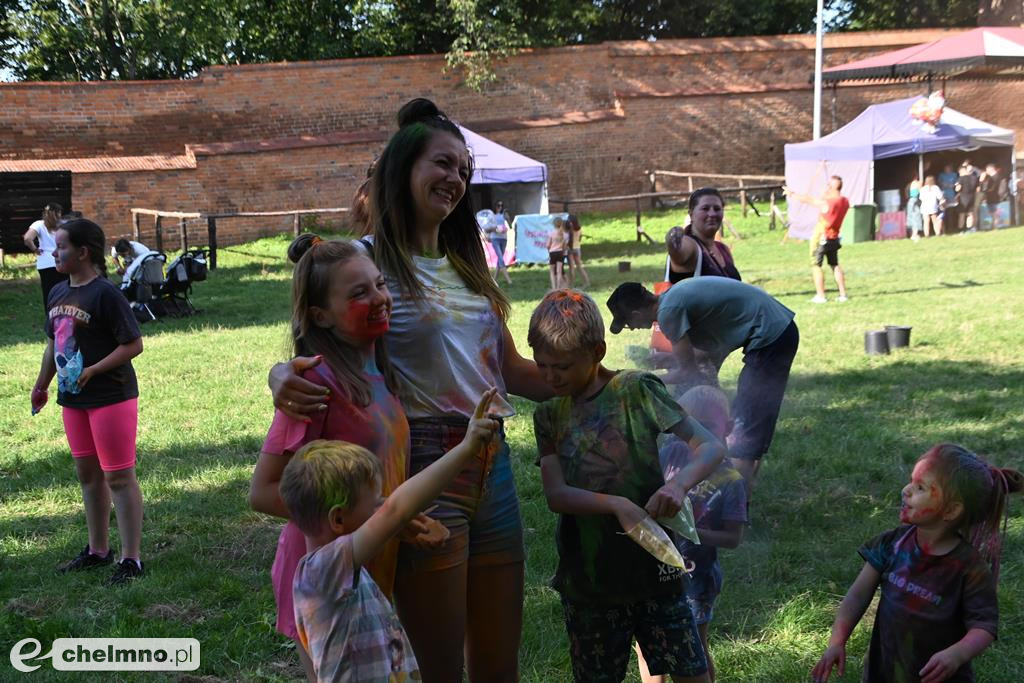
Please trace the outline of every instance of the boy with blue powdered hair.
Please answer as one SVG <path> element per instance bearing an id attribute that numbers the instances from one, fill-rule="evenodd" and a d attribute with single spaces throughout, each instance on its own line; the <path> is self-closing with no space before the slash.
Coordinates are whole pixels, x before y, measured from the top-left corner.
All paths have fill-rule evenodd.
<path id="1" fill-rule="evenodd" d="M 550 509 L 560 514 L 557 535 L 559 562 L 552 585 L 561 595 L 576 682 L 621 681 L 625 677 L 631 643 L 636 639 L 652 671 L 686 683 L 708 683 L 707 666 L 691 611 L 685 599 L 682 571 L 659 561 L 624 534 L 649 517 L 664 518 L 678 514 L 689 489 L 709 475 L 725 457 L 724 446 L 679 407 L 658 378 L 646 372 L 609 370 L 601 364 L 606 351 L 603 321 L 592 298 L 573 290 L 550 291 L 531 316 L 528 338 L 538 368 L 557 396 L 536 407 L 534 422 L 544 492 Z M 657 437 L 667 431 L 689 444 L 693 455 L 670 482 L 666 484 L 658 457 Z"/>

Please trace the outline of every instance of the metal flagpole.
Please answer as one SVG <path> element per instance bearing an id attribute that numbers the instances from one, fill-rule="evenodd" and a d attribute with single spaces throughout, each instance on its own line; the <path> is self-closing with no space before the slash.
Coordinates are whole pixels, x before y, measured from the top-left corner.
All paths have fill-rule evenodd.
<path id="1" fill-rule="evenodd" d="M 816 31 L 815 60 L 814 85 L 813 134 L 813 139 L 818 140 L 821 136 L 822 79 L 823 57 L 823 0 L 817 0 Z"/>

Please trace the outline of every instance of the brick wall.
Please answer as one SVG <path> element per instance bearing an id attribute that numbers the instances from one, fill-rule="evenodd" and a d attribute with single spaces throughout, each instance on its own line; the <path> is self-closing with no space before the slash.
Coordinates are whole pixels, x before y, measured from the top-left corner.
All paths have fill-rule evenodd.
<path id="1" fill-rule="evenodd" d="M 784 143 L 809 139 L 811 128 L 813 37 L 803 35 L 618 43 L 525 51 L 497 65 L 498 80 L 482 96 L 462 86 L 457 76 L 444 72 L 441 55 L 207 68 L 194 80 L 161 82 L 57 83 L 0 84 L 0 166 L 7 160 L 76 160 L 73 187 L 75 207 L 96 218 L 112 235 L 130 232 L 130 206 L 186 211 L 268 210 L 346 205 L 370 160 L 380 150 L 400 105 L 415 95 L 431 97 L 464 125 L 549 166 L 552 198 L 622 194 L 648 189 L 643 171 L 655 168 L 730 173 L 782 173 Z M 953 81 L 946 88 L 950 105 L 971 115 L 1012 129 L 1024 129 L 1024 82 Z M 826 65 L 833 65 L 947 35 L 942 30 L 834 34 L 826 39 Z M 923 84 L 842 86 L 836 95 L 836 124 L 841 127 L 869 104 L 921 93 Z M 89 159 L 194 152 L 194 167 L 104 172 L 89 167 Z M 288 227 L 287 219 L 221 221 L 219 237 L 224 244 Z M 824 92 L 823 130 L 832 131 L 831 92 Z M 196 222 L 189 239 L 204 241 L 205 226 Z"/>

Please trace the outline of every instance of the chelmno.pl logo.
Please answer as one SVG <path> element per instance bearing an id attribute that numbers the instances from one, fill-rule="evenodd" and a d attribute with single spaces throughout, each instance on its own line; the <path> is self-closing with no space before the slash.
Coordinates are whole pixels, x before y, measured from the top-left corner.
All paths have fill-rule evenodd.
<path id="1" fill-rule="evenodd" d="M 53 669 L 68 671 L 190 671 L 198 669 L 200 662 L 200 644 L 197 639 L 189 638 L 59 638 L 54 641 L 50 651 L 43 655 L 40 640 L 27 638 L 16 643 L 10 651 L 10 663 L 19 672 L 32 672 L 41 667 L 42 663 L 27 663 L 31 660 L 49 659 Z"/>

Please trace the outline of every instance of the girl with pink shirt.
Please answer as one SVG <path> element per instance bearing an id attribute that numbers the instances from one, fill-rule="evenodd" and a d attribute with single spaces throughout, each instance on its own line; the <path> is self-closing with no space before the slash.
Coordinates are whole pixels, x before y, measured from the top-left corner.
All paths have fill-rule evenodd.
<path id="1" fill-rule="evenodd" d="M 394 395 L 395 378 L 384 349 L 377 341 L 388 329 L 393 300 L 380 272 L 359 246 L 347 241 L 325 241 L 309 233 L 300 235 L 289 248 L 289 258 L 297 263 L 293 278 L 292 336 L 296 355 L 315 356 L 320 360 L 304 370 L 303 377 L 328 391 L 328 408 L 300 421 L 277 409 L 252 478 L 249 500 L 255 510 L 286 519 L 290 517 L 278 491 L 281 476 L 292 455 L 305 444 L 317 439 L 342 440 L 364 447 L 380 459 L 382 495 L 387 496 L 408 477 L 409 427 L 400 403 Z M 304 535 L 290 520 L 281 532 L 271 573 L 277 607 L 277 631 L 297 641 L 292 593 L 293 577 L 299 561 L 307 552 Z M 392 539 L 367 567 L 375 581 L 389 600 L 393 591 L 399 539 Z M 296 648 L 310 679 L 315 681 L 308 655 L 300 647 Z M 443 540 L 444 530 L 438 524 L 431 528 L 437 540 Z M 429 528 L 424 521 L 415 529 L 426 532 Z M 429 533 L 416 541 L 430 543 Z"/>

